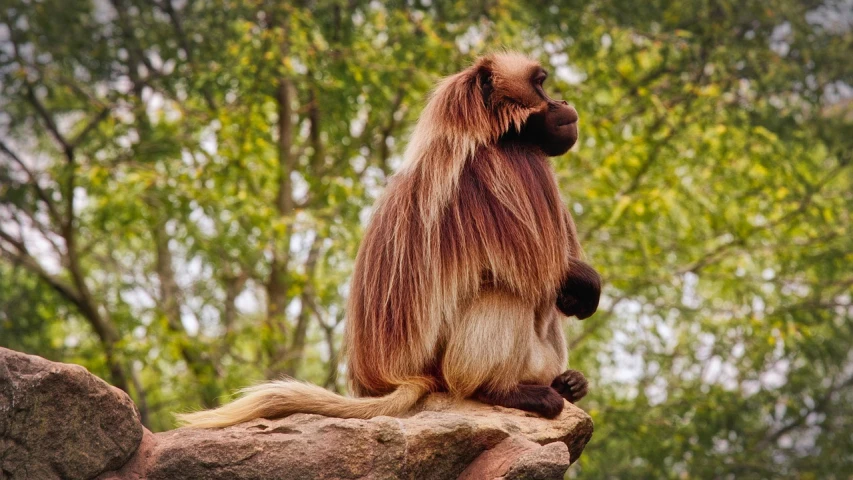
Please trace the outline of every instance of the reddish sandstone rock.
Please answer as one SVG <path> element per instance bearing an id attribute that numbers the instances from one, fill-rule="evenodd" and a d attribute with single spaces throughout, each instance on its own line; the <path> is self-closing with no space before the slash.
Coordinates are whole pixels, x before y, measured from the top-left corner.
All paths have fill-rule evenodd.
<path id="1" fill-rule="evenodd" d="M 120 468 L 131 458 L 140 442 L 143 432 L 135 406 L 127 395 L 91 374 L 81 366 L 51 362 L 41 358 L 0 348 L 0 478 L 49 480 L 53 479 L 74 480 L 89 480 L 104 471 Z"/>
<path id="2" fill-rule="evenodd" d="M 562 478 L 570 463 L 575 461 L 592 435 L 592 421 L 581 409 L 569 404 L 558 418 L 549 420 L 518 410 L 489 406 L 474 401 L 456 402 L 444 395 L 430 395 L 406 418 L 379 417 L 368 420 L 330 418 L 302 413 L 275 420 L 262 419 L 219 430 L 179 429 L 154 435 L 140 426 L 137 413 L 127 396 L 89 374 L 80 367 L 54 363 L 35 357 L 0 349 L 0 479 L 97 478 L 101 480 L 151 480 L 360 479 L 443 479 L 546 480 Z"/>
<path id="3" fill-rule="evenodd" d="M 221 430 L 180 429 L 158 435 L 149 472 L 150 479 L 246 480 L 267 478 L 288 479 L 423 479 L 559 479 L 592 435 L 592 423 L 584 412 L 569 404 L 561 416 L 553 420 L 548 420 L 517 410 L 489 406 L 474 401 L 454 402 L 443 395 L 433 395 L 421 403 L 419 410 L 406 418 L 379 417 L 368 420 L 328 418 L 316 415 L 300 414 L 277 420 L 257 420 Z M 574 449 L 576 456 L 571 457 L 569 446 Z"/>

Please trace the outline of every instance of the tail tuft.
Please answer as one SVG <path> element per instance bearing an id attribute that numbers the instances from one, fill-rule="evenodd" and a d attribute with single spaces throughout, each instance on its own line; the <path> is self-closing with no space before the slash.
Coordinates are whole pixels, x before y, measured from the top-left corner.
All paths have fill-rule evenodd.
<path id="1" fill-rule="evenodd" d="M 341 418 L 358 418 L 367 419 L 382 415 L 398 416 L 409 411 L 428 390 L 425 386 L 414 384 L 403 384 L 389 394 L 381 397 L 349 398 L 337 394 L 315 385 L 291 380 L 283 380 L 258 385 L 241 390 L 241 397 L 236 400 L 215 409 L 176 415 L 181 425 L 194 428 L 221 428 L 259 418 L 275 418 L 297 413 L 309 413 Z"/>

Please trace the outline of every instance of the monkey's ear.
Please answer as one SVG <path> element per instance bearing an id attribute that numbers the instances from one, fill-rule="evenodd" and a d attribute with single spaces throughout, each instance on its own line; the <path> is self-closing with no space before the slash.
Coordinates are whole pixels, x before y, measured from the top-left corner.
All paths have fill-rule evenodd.
<path id="1" fill-rule="evenodd" d="M 492 70 L 487 66 L 481 64 L 477 69 L 477 83 L 481 92 L 484 105 L 490 105 L 492 94 L 494 90 Z"/>

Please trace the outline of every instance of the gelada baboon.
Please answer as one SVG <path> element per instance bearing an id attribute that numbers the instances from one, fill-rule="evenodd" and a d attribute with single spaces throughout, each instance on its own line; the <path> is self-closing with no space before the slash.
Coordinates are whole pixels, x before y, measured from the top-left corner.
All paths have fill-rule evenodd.
<path id="1" fill-rule="evenodd" d="M 567 348 L 560 320 L 562 314 L 583 319 L 596 312 L 601 285 L 597 272 L 579 260 L 581 251 L 572 217 L 562 202 L 547 157 L 564 154 L 577 140 L 577 112 L 564 101 L 551 99 L 542 88 L 547 75 L 540 65 L 516 53 L 499 53 L 480 58 L 473 66 L 442 81 L 433 93 L 414 130 L 401 168 L 377 203 L 357 256 L 348 305 L 345 340 L 351 389 L 358 398 L 343 397 L 314 385 L 286 379 L 245 389 L 242 397 L 217 409 L 180 416 L 186 424 L 199 427 L 221 427 L 260 417 L 276 417 L 298 412 L 357 418 L 404 414 L 427 392 L 446 391 L 458 398 L 472 397 L 487 403 L 532 411 L 550 418 L 561 413 L 564 398 L 574 401 L 586 394 L 586 379 L 574 369 L 561 373 L 567 362 Z"/>

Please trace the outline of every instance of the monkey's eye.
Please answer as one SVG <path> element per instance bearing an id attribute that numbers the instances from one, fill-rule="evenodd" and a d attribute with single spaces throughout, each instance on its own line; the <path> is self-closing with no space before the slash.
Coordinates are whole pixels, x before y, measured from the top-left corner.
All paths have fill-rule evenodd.
<path id="1" fill-rule="evenodd" d="M 534 84 L 541 87 L 546 79 L 547 79 L 547 72 L 541 71 L 534 77 Z"/>

